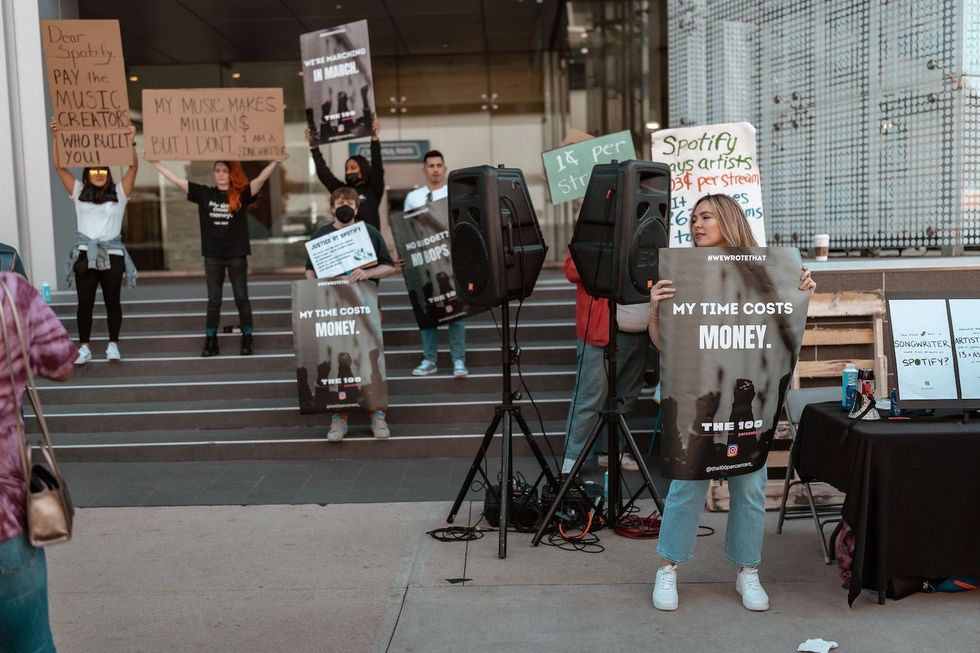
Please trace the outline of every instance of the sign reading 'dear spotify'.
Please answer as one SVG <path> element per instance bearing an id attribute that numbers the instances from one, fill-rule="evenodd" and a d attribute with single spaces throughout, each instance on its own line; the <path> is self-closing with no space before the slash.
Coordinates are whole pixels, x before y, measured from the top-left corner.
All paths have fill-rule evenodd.
<path id="1" fill-rule="evenodd" d="M 59 129 L 55 135 L 58 153 L 57 165 L 61 167 L 80 167 L 131 164 L 133 155 L 132 143 L 127 131 L 130 124 L 124 62 L 118 20 L 46 20 L 41 22 L 42 43 L 47 71 L 48 89 L 53 119 Z"/>
<path id="2" fill-rule="evenodd" d="M 551 197 L 552 203 L 557 204 L 584 197 L 594 165 L 635 159 L 636 155 L 630 131 L 623 131 L 592 139 L 574 143 L 544 152 L 542 157 Z"/>

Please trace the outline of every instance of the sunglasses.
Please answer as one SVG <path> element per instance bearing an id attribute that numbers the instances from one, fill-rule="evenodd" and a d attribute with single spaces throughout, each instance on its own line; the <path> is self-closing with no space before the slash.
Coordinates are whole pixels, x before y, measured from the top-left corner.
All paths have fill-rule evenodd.
<path id="1" fill-rule="evenodd" d="M 109 171 L 107 168 L 92 168 L 88 171 L 90 175 L 107 175 Z"/>

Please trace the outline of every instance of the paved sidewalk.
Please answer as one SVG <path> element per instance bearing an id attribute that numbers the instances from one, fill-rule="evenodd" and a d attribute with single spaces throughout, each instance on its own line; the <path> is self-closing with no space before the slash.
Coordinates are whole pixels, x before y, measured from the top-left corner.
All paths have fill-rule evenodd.
<path id="1" fill-rule="evenodd" d="M 511 534 L 508 559 L 496 558 L 496 532 L 469 544 L 435 542 L 424 532 L 445 525 L 448 502 L 287 506 L 93 508 L 78 511 L 76 540 L 48 549 L 52 621 L 59 650 L 72 653 L 312 651 L 324 652 L 617 651 L 729 651 L 790 652 L 809 637 L 839 641 L 841 651 L 975 651 L 980 649 L 980 593 L 917 595 L 879 607 L 868 592 L 850 610 L 833 568 L 822 564 L 810 523 L 791 521 L 783 535 L 775 535 L 775 514 L 767 514 L 766 559 L 761 575 L 774 607 L 767 613 L 751 613 L 743 609 L 734 588 L 734 569 L 722 560 L 724 515 L 707 514 L 702 521 L 720 532 L 699 540 L 697 558 L 680 570 L 681 609 L 673 613 L 656 612 L 649 599 L 656 561 L 654 542 L 629 540 L 602 531 L 603 554 L 590 554 L 529 546 L 530 535 Z M 472 519 L 482 504 L 466 503 L 456 523 Z"/>

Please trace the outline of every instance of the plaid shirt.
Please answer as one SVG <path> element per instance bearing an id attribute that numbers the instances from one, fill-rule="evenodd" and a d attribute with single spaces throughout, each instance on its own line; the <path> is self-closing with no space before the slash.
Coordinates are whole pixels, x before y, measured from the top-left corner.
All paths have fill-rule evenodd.
<path id="1" fill-rule="evenodd" d="M 36 375 L 51 378 L 62 377 L 73 365 L 78 352 L 61 322 L 26 279 L 13 273 L 0 272 L 0 279 L 9 289 L 17 307 L 11 306 L 6 294 L 0 288 L 0 295 L 6 320 L 0 327 L 6 329 L 16 388 L 11 387 L 6 345 L 0 334 L 0 544 L 21 533 L 26 525 L 25 516 L 26 498 L 16 414 L 15 392 L 22 397 L 27 381 L 27 371 L 13 319 L 13 309 L 18 312 L 29 354 L 31 368 Z"/>

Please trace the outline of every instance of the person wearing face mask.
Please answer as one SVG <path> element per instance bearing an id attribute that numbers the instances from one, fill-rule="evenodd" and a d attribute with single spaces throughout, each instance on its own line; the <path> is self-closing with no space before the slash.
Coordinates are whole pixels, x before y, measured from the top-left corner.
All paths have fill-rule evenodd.
<path id="1" fill-rule="evenodd" d="M 187 200 L 198 205 L 201 238 L 208 297 L 205 344 L 200 356 L 207 357 L 219 355 L 218 334 L 224 281 L 226 270 L 231 283 L 242 331 L 240 355 L 253 355 L 253 319 L 247 284 L 247 256 L 251 253 L 247 217 L 247 206 L 252 202 L 279 162 L 273 160 L 253 179 L 249 180 L 239 163 L 234 161 L 216 161 L 213 167 L 214 186 L 204 186 L 180 177 L 158 161 L 149 161 L 165 178 L 187 194 Z"/>
<path id="2" fill-rule="evenodd" d="M 330 205 L 334 218 L 333 222 L 319 228 L 311 235 L 311 241 L 350 225 L 354 222 L 358 210 L 359 196 L 357 190 L 342 186 L 332 192 L 330 198 Z M 366 228 L 377 258 L 377 264 L 371 267 L 353 270 L 347 277 L 348 283 L 357 283 L 367 279 L 379 284 L 380 280 L 397 272 L 394 262 L 380 232 L 370 224 L 365 224 Z M 348 431 L 348 413 L 333 413 L 327 440 L 331 442 L 341 442 Z M 371 416 L 371 426 L 374 437 L 381 439 L 390 437 L 390 430 L 386 420 L 386 407 L 374 411 Z M 312 261 L 307 257 L 305 268 L 305 276 L 309 279 L 317 278 Z"/>
<path id="3" fill-rule="evenodd" d="M 348 158 L 345 163 L 345 175 L 343 180 L 337 178 L 328 167 L 318 146 L 310 146 L 311 153 L 319 180 L 332 193 L 344 186 L 352 188 L 358 193 L 359 206 L 356 217 L 380 232 L 380 220 L 379 207 L 385 190 L 384 173 L 379 135 L 381 128 L 379 121 L 375 119 L 372 126 L 372 135 L 370 144 L 371 160 L 370 165 L 365 157 L 358 155 Z M 305 131 L 308 142 L 313 142 L 309 129 Z"/>
<path id="4" fill-rule="evenodd" d="M 90 341 L 96 292 L 101 286 L 107 317 L 109 341 L 105 353 L 107 361 L 120 361 L 121 355 L 118 344 L 122 321 L 121 289 L 124 273 L 130 288 L 135 287 L 137 272 L 132 260 L 121 240 L 121 230 L 126 206 L 134 189 L 138 166 L 135 150 L 135 126 L 129 125 L 128 135 L 133 145 L 132 161 L 120 182 L 114 183 L 108 166 L 85 167 L 80 181 L 68 169 L 58 166 L 59 151 L 57 134 L 59 130 L 57 123 L 52 120 L 50 127 L 53 137 L 53 166 L 60 180 L 74 202 L 76 221 L 75 241 L 65 265 L 65 277 L 69 287 L 76 289 L 78 298 L 77 321 L 79 336 L 79 349 L 75 365 L 84 365 L 92 359 Z"/>

